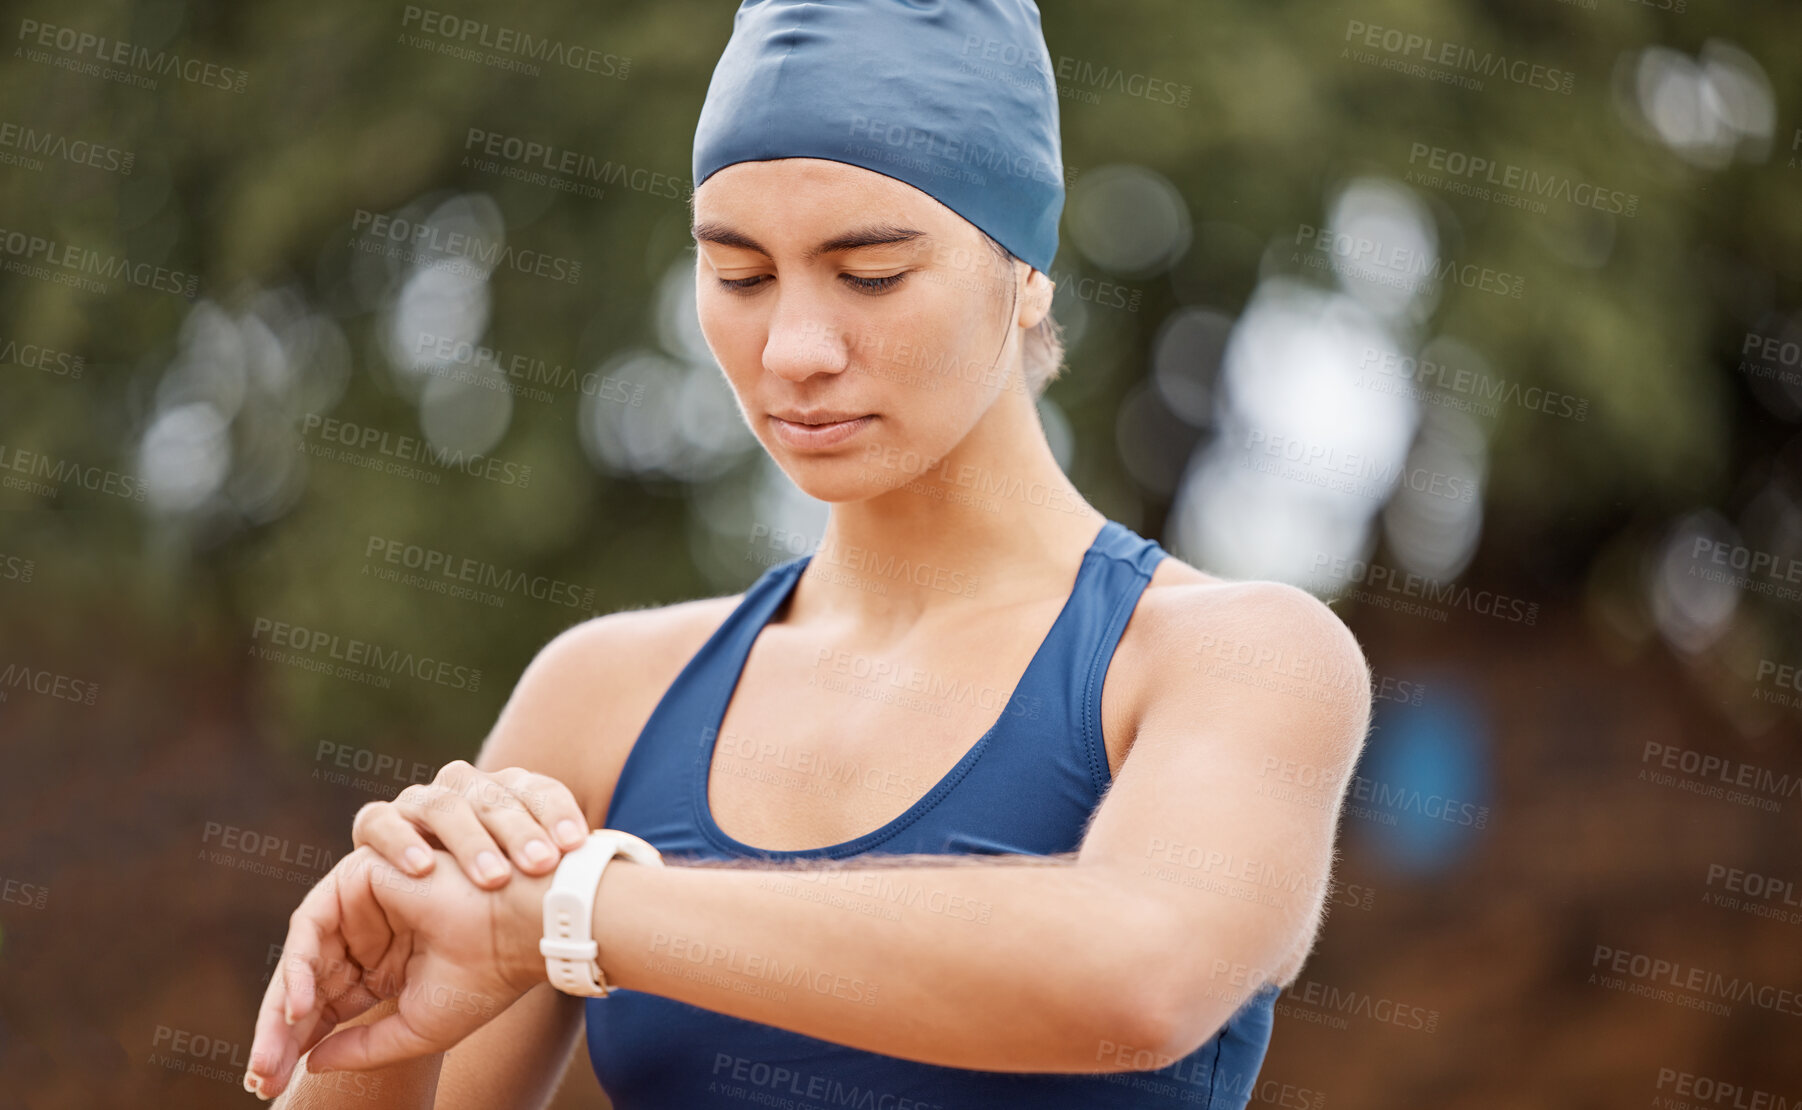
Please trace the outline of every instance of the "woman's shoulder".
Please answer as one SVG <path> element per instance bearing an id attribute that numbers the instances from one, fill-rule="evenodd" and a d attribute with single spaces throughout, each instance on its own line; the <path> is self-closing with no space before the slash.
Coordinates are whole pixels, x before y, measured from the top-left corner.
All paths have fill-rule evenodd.
<path id="1" fill-rule="evenodd" d="M 546 644 L 528 669 L 539 668 L 554 672 L 553 692 L 591 703 L 598 691 L 606 693 L 617 704 L 634 704 L 648 698 L 645 717 L 673 678 L 744 599 L 742 594 L 697 598 L 665 604 L 641 606 L 596 616 L 570 627 Z"/>
<path id="2" fill-rule="evenodd" d="M 1133 619 L 1144 617 L 1167 635 L 1190 636 L 1233 631 L 1261 630 L 1264 636 L 1292 640 L 1298 637 L 1314 641 L 1324 638 L 1339 641 L 1341 646 L 1356 646 L 1348 627 L 1326 603 L 1300 587 L 1274 580 L 1224 578 L 1201 571 L 1170 554 L 1160 560 Z"/>
<path id="3" fill-rule="evenodd" d="M 697 598 L 658 605 L 644 605 L 595 616 L 569 627 L 540 650 L 540 657 L 551 655 L 569 658 L 578 665 L 610 661 L 620 664 L 635 662 L 655 667 L 665 664 L 670 655 L 680 655 L 684 663 L 743 601 L 743 593 L 733 595 Z"/>
<path id="4" fill-rule="evenodd" d="M 1368 666 L 1360 644 L 1339 616 L 1323 601 L 1297 586 L 1273 580 L 1238 580 L 1215 577 L 1169 555 L 1160 561 L 1118 646 L 1138 697 L 1130 699 L 1135 709 L 1144 709 L 1146 698 L 1194 688 L 1196 680 L 1229 672 L 1239 685 L 1266 676 L 1293 682 L 1299 674 L 1315 679 L 1327 676 L 1342 686 L 1368 688 Z"/>
<path id="5" fill-rule="evenodd" d="M 569 787 L 595 824 L 605 816 L 615 781 L 634 742 L 670 683 L 743 598 L 743 594 L 632 608 L 593 617 L 564 630 L 541 648 L 523 672 L 482 749 L 477 765 L 489 769 L 517 766 L 556 778 Z"/>

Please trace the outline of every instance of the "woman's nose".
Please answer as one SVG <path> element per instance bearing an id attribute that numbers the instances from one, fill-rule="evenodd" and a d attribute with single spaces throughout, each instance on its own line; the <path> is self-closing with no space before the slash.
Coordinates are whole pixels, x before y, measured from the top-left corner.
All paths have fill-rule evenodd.
<path id="1" fill-rule="evenodd" d="M 801 294 L 781 295 L 770 319 L 763 356 L 764 368 L 779 376 L 798 381 L 819 373 L 837 373 L 847 368 L 850 337 L 844 328 L 835 322 L 818 301 Z"/>

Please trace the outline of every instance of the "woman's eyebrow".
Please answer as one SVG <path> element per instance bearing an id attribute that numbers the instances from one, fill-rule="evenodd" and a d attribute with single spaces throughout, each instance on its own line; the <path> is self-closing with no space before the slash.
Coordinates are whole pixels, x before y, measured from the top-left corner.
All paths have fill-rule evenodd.
<path id="1" fill-rule="evenodd" d="M 917 241 L 930 241 L 930 235 L 917 229 L 882 224 L 869 226 L 838 235 L 805 252 L 804 259 L 810 262 L 825 254 L 876 246 Z M 769 257 L 771 253 L 750 236 L 717 222 L 701 221 L 692 226 L 691 233 L 697 242 L 704 241 L 726 246 L 755 251 Z"/>

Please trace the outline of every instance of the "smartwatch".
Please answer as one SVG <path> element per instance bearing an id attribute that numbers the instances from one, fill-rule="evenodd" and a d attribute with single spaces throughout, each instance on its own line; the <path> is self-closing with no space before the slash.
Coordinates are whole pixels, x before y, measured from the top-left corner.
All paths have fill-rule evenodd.
<path id="1" fill-rule="evenodd" d="M 538 948 L 546 960 L 548 980 L 557 990 L 570 995 L 605 997 L 613 990 L 606 983 L 598 961 L 598 946 L 592 935 L 592 913 L 602 873 L 613 857 L 623 855 L 638 865 L 663 866 L 661 855 L 652 845 L 637 836 L 619 830 L 603 829 L 592 831 L 586 843 L 563 856 L 543 900 L 543 934 Z"/>

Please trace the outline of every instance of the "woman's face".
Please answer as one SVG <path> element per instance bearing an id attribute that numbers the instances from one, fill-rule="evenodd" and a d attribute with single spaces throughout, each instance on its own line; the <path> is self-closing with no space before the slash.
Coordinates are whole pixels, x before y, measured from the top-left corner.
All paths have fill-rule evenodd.
<path id="1" fill-rule="evenodd" d="M 792 158 L 730 165 L 711 176 L 695 193 L 696 289 L 700 328 L 730 382 L 750 428 L 778 464 L 807 494 L 825 501 L 859 501 L 905 483 L 951 452 L 990 411 L 1004 390 L 1023 390 L 1018 330 L 1036 323 L 1049 308 L 1049 281 L 1022 262 L 1002 258 L 975 227 L 925 193 L 892 178 L 855 166 L 821 159 Z"/>

